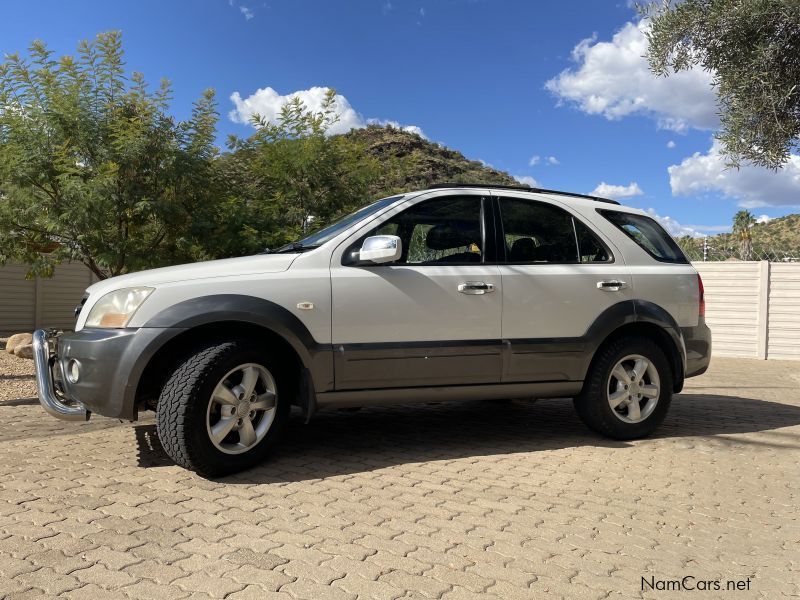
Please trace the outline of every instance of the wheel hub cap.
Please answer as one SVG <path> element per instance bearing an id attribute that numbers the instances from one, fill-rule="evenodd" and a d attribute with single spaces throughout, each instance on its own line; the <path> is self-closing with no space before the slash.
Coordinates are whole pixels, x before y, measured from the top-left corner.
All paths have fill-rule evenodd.
<path id="1" fill-rule="evenodd" d="M 643 421 L 651 415 L 655 408 L 660 396 L 660 380 L 658 372 L 654 364 L 646 357 L 639 355 L 629 355 L 618 361 L 612 370 L 607 385 L 607 399 L 614 415 L 621 420 L 628 423 L 637 423 Z"/>
<path id="2" fill-rule="evenodd" d="M 209 400 L 206 419 L 206 428 L 211 443 L 220 451 L 227 454 L 240 454 L 254 448 L 266 435 L 272 424 L 276 414 L 277 390 L 274 378 L 264 366 L 254 363 L 246 363 L 232 369 L 219 381 Z"/>

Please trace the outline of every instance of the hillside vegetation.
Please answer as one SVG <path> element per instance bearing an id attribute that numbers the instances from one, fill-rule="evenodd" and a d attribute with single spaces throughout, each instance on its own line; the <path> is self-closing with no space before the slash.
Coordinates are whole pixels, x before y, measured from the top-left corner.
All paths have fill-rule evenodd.
<path id="1" fill-rule="evenodd" d="M 800 214 L 792 214 L 782 217 L 773 219 L 766 223 L 758 223 L 752 226 L 751 232 L 754 260 L 800 260 Z M 735 233 L 724 233 L 707 237 L 708 251 L 707 260 L 718 260 L 735 259 L 739 257 L 740 249 L 740 242 Z M 703 260 L 703 239 L 684 237 L 678 240 L 691 260 Z"/>

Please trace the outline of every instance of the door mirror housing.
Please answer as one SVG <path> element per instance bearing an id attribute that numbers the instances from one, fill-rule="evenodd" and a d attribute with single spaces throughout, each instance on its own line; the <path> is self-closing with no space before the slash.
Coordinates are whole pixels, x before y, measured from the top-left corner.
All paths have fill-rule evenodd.
<path id="1" fill-rule="evenodd" d="M 402 254 L 402 241 L 398 236 L 390 235 L 368 236 L 364 241 L 359 252 L 359 260 L 363 262 L 370 262 L 378 264 L 386 263 L 398 260 Z"/>

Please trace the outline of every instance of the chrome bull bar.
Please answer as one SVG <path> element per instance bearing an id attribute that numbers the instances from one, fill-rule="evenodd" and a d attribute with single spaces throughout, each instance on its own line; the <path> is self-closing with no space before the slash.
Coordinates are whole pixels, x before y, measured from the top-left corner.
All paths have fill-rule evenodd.
<path id="1" fill-rule="evenodd" d="M 57 364 L 50 350 L 50 338 L 55 336 L 40 328 L 33 333 L 33 354 L 35 365 L 39 402 L 47 413 L 56 418 L 67 421 L 88 421 L 91 413 L 82 406 L 79 402 L 62 399 L 56 391 L 52 370 Z"/>

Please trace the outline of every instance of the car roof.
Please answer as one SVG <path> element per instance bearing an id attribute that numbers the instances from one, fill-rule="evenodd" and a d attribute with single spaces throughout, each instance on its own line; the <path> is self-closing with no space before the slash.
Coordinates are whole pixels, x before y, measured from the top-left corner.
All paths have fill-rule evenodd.
<path id="1" fill-rule="evenodd" d="M 557 196 L 559 200 L 571 199 L 580 200 L 587 200 L 603 204 L 608 204 L 620 206 L 619 202 L 610 199 L 584 194 L 565 191 L 537 188 L 521 185 L 517 186 L 509 185 L 487 184 L 455 183 L 443 183 L 429 186 L 428 190 L 455 189 L 472 189 L 505 190 L 543 195 Z"/>

